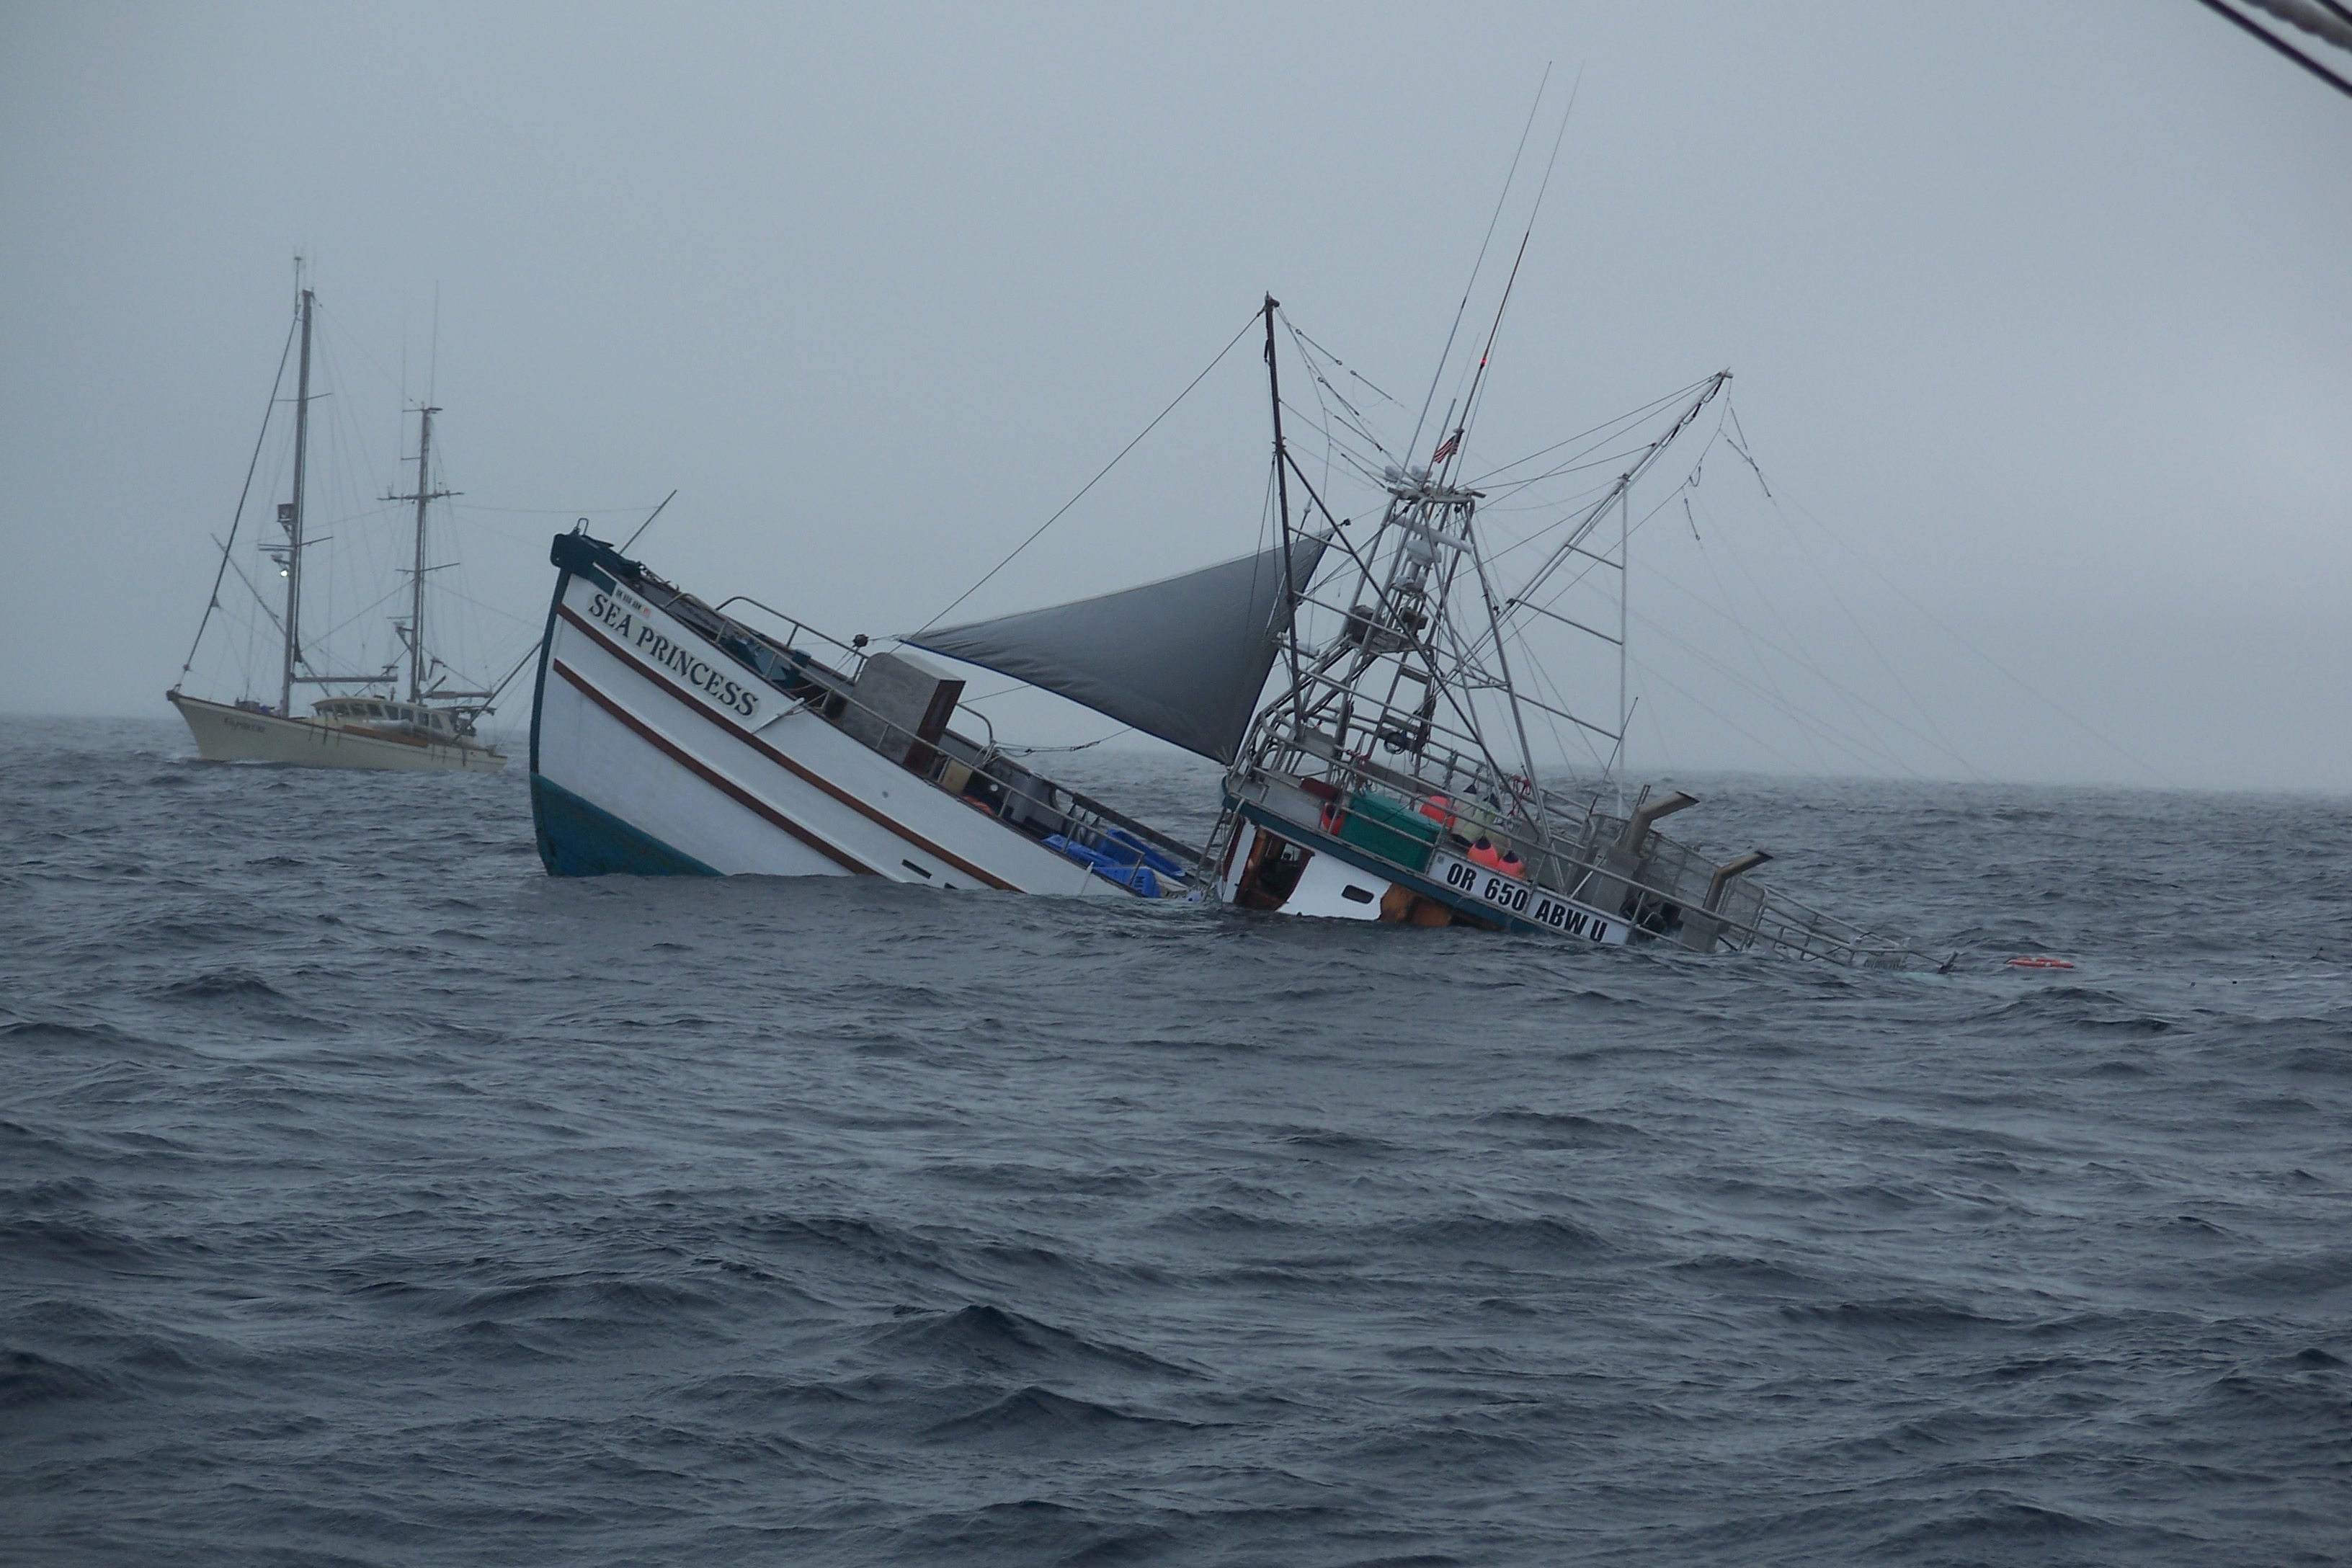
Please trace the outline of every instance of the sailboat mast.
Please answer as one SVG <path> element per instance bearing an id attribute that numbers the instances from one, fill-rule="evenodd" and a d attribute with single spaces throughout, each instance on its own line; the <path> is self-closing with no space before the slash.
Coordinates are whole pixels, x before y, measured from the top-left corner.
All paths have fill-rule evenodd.
<path id="1" fill-rule="evenodd" d="M 294 452 L 293 493 L 287 521 L 289 536 L 287 554 L 287 606 L 284 623 L 285 637 L 279 715 L 292 718 L 291 695 L 296 663 L 300 659 L 299 613 L 300 599 L 306 479 L 308 404 L 310 397 L 313 310 L 313 291 L 302 287 L 299 291 L 300 339 Z"/>
<path id="2" fill-rule="evenodd" d="M 410 663 L 409 701 L 415 702 L 421 696 L 424 668 L 423 607 L 425 574 L 425 537 L 428 502 L 435 496 L 429 482 L 429 450 L 433 416 L 441 410 L 427 405 L 420 409 L 421 419 L 415 531 L 415 551 L 412 584 L 412 607 L 409 630 Z"/>

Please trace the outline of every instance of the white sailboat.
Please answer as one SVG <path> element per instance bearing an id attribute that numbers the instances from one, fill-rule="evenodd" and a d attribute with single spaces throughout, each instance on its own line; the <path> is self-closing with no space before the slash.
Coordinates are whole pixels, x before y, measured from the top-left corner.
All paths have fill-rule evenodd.
<path id="1" fill-rule="evenodd" d="M 1040 610 L 911 634 L 888 651 L 836 640 L 741 595 L 711 605 L 583 531 L 556 536 L 551 556 L 559 572 L 540 662 L 530 762 L 538 847 L 549 873 L 868 875 L 937 887 L 1204 900 L 1265 913 L 1421 925 L 1463 924 L 1589 944 L 1662 942 L 1696 952 L 1752 949 L 1870 964 L 1908 962 L 1906 946 L 1770 892 L 1748 873 L 1771 858 L 1759 850 L 1721 860 L 1657 833 L 1657 822 L 1698 802 L 1681 791 L 1622 800 L 1620 780 L 1570 793 L 1538 785 L 1525 710 L 1538 707 L 1622 744 L 1626 724 L 1622 602 L 1618 645 L 1619 710 L 1612 727 L 1540 702 L 1518 681 L 1505 651 L 1521 617 L 1551 614 L 1545 584 L 1570 556 L 1606 561 L 1600 528 L 1614 510 L 1622 531 L 1628 494 L 1730 379 L 1709 377 L 1516 590 L 1501 589 L 1475 521 L 1481 493 L 1454 475 L 1478 389 L 1428 464 L 1388 468 L 1378 527 L 1351 537 L 1289 451 L 1282 426 L 1274 300 L 1264 304 L 1280 541 L 1258 553 L 1126 591 Z M 989 731 L 953 729 L 963 682 L 921 658 L 927 652 L 1007 675 L 1227 766 L 1222 815 L 1205 847 L 1182 845 L 1037 773 Z"/>
<path id="2" fill-rule="evenodd" d="M 197 698 L 174 686 L 165 695 L 185 721 L 204 759 L 322 767 L 409 771 L 499 770 L 508 759 L 476 734 L 476 723 L 498 695 L 491 689 L 467 689 L 431 652 L 426 639 L 428 507 L 452 493 L 432 484 L 433 406 L 421 406 L 415 492 L 384 499 L 415 504 L 406 619 L 394 622 L 407 664 L 404 696 L 400 658 L 364 672 L 334 672 L 316 668 L 304 640 L 305 565 L 327 541 L 307 531 L 314 293 L 297 283 L 299 349 L 290 498 L 276 508 L 282 537 L 264 545 L 285 582 L 282 605 L 273 606 L 254 588 L 254 605 L 277 633 L 279 655 L 274 703 L 249 689 L 229 700 Z M 233 570 L 245 586 L 253 587 L 233 558 L 239 529 L 231 526 L 212 595 L 181 678 L 186 679 Z M 314 700 L 308 716 L 295 712 L 298 687 L 339 692 Z"/>

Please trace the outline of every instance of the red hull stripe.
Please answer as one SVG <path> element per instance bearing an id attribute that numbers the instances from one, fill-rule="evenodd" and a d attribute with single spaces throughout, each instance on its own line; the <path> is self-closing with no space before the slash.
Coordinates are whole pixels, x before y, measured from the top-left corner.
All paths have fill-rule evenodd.
<path id="1" fill-rule="evenodd" d="M 764 757 L 893 834 L 991 889 L 1011 891 L 1019 890 L 1014 884 L 971 863 L 924 837 L 792 759 L 757 736 L 720 716 L 670 680 L 645 668 L 604 633 L 566 604 L 559 608 L 562 616 L 652 684 Z M 618 710 L 593 689 L 590 694 L 616 714 Z M 589 689 L 579 677 L 566 672 L 584 691 Z M 763 816 L 774 815 L 761 807 Z"/>
<path id="2" fill-rule="evenodd" d="M 877 875 L 875 869 L 808 832 L 764 802 L 694 757 L 630 713 L 558 658 L 552 668 L 593 701 L 649 743 L 737 802 L 856 875 Z"/>

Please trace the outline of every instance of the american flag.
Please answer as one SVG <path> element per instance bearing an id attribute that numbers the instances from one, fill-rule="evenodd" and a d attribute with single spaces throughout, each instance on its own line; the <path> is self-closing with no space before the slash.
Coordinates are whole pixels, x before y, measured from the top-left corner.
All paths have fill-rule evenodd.
<path id="1" fill-rule="evenodd" d="M 1458 427 L 1433 453 L 1431 461 L 1433 466 L 1441 463 L 1457 451 L 1463 433 Z"/>

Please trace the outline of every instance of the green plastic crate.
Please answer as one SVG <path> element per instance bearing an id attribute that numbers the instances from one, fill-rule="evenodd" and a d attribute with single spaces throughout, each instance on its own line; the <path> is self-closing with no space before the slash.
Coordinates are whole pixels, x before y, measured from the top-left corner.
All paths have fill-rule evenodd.
<path id="1" fill-rule="evenodd" d="M 1402 804 L 1378 795 L 1358 795 L 1349 799 L 1337 835 L 1340 840 L 1416 872 L 1426 870 L 1442 830 L 1438 824 Z"/>

